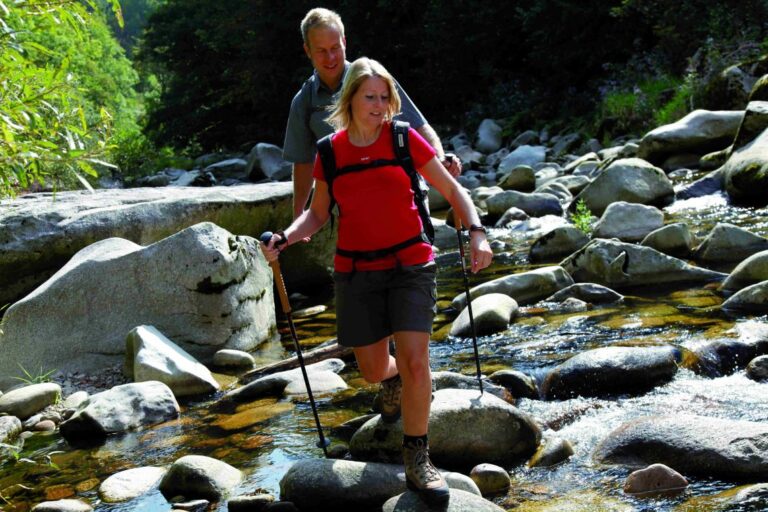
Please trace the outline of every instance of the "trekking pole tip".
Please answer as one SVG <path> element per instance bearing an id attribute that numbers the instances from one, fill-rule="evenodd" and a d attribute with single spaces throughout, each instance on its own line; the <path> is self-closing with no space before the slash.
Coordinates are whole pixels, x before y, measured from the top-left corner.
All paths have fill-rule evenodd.
<path id="1" fill-rule="evenodd" d="M 266 231 L 260 235 L 259 240 L 266 245 L 267 244 L 268 244 L 274 234 L 270 231 Z"/>

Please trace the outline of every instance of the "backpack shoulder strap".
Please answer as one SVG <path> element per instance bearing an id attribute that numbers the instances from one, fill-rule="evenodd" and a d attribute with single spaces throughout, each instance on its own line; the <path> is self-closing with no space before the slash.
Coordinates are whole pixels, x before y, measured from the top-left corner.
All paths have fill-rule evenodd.
<path id="1" fill-rule="evenodd" d="M 326 181 L 330 198 L 329 208 L 328 210 L 332 217 L 332 211 L 336 203 L 333 194 L 333 182 L 337 174 L 337 170 L 336 161 L 331 139 L 332 133 L 318 140 L 317 147 L 318 153 L 323 169 L 324 176 Z"/>
<path id="2" fill-rule="evenodd" d="M 410 126 L 408 122 L 393 120 L 391 124 L 395 157 L 402 163 L 408 165 L 403 165 L 403 167 L 409 175 L 416 172 L 411 158 L 409 146 L 409 139 L 408 135 Z"/>
<path id="3" fill-rule="evenodd" d="M 427 195 L 426 191 L 428 188 L 424 179 L 418 172 L 415 167 L 410 153 L 409 142 L 409 132 L 410 126 L 408 122 L 393 120 L 391 124 L 395 157 L 410 179 L 412 190 L 414 194 L 416 206 L 422 221 L 423 231 L 430 243 L 434 242 L 435 234 L 431 219 L 427 201 Z"/>

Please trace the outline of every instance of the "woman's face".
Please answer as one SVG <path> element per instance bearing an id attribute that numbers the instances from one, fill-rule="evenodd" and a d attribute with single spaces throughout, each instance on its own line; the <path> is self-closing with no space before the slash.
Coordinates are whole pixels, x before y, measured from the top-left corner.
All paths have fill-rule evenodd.
<path id="1" fill-rule="evenodd" d="M 390 92 L 387 84 L 381 77 L 368 77 L 354 94 L 351 102 L 352 122 L 357 124 L 361 128 L 375 128 L 383 123 L 388 111 L 390 99 Z"/>

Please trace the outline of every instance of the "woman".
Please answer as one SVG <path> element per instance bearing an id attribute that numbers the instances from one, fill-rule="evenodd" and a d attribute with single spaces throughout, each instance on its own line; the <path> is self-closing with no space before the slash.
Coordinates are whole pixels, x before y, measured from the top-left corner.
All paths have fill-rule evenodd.
<path id="1" fill-rule="evenodd" d="M 431 505 L 445 503 L 450 495 L 445 481 L 429 459 L 427 437 L 432 388 L 428 349 L 435 307 L 435 264 L 431 245 L 419 237 L 422 227 L 409 177 L 403 169 L 393 163 L 394 153 L 390 124 L 401 106 L 392 76 L 376 61 L 362 57 L 351 64 L 329 121 L 337 131 L 331 137 L 337 169 L 354 165 L 359 172 L 338 173 L 332 182 L 333 198 L 339 206 L 337 253 L 334 260 L 338 338 L 338 344 L 352 347 L 361 373 L 368 382 L 382 382 L 382 415 L 385 420 L 397 419 L 401 409 L 403 424 L 403 452 L 407 485 Z M 470 226 L 472 273 L 490 265 L 492 253 L 471 200 L 438 160 L 432 147 L 411 128 L 408 133 L 411 156 L 417 171 L 448 200 L 465 225 Z M 315 190 L 310 207 L 283 232 L 277 232 L 263 249 L 267 260 L 272 261 L 288 246 L 317 232 L 328 221 L 331 198 L 321 162 L 318 157 L 314 163 Z M 389 354 L 389 336 L 395 339 L 395 358 Z"/>

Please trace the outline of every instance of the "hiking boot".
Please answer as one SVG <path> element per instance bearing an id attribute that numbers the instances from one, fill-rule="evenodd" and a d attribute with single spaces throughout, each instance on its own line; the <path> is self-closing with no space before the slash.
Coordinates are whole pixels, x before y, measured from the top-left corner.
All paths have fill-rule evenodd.
<path id="1" fill-rule="evenodd" d="M 428 444 L 420 439 L 414 443 L 405 443 L 403 447 L 403 455 L 407 488 L 419 494 L 420 498 L 430 507 L 439 507 L 447 504 L 450 497 L 448 485 L 431 461 L 428 454 Z"/>
<path id="2" fill-rule="evenodd" d="M 385 423 L 393 423 L 399 419 L 401 412 L 402 381 L 399 374 L 381 382 L 380 389 L 378 394 L 375 400 L 382 418 Z"/>

